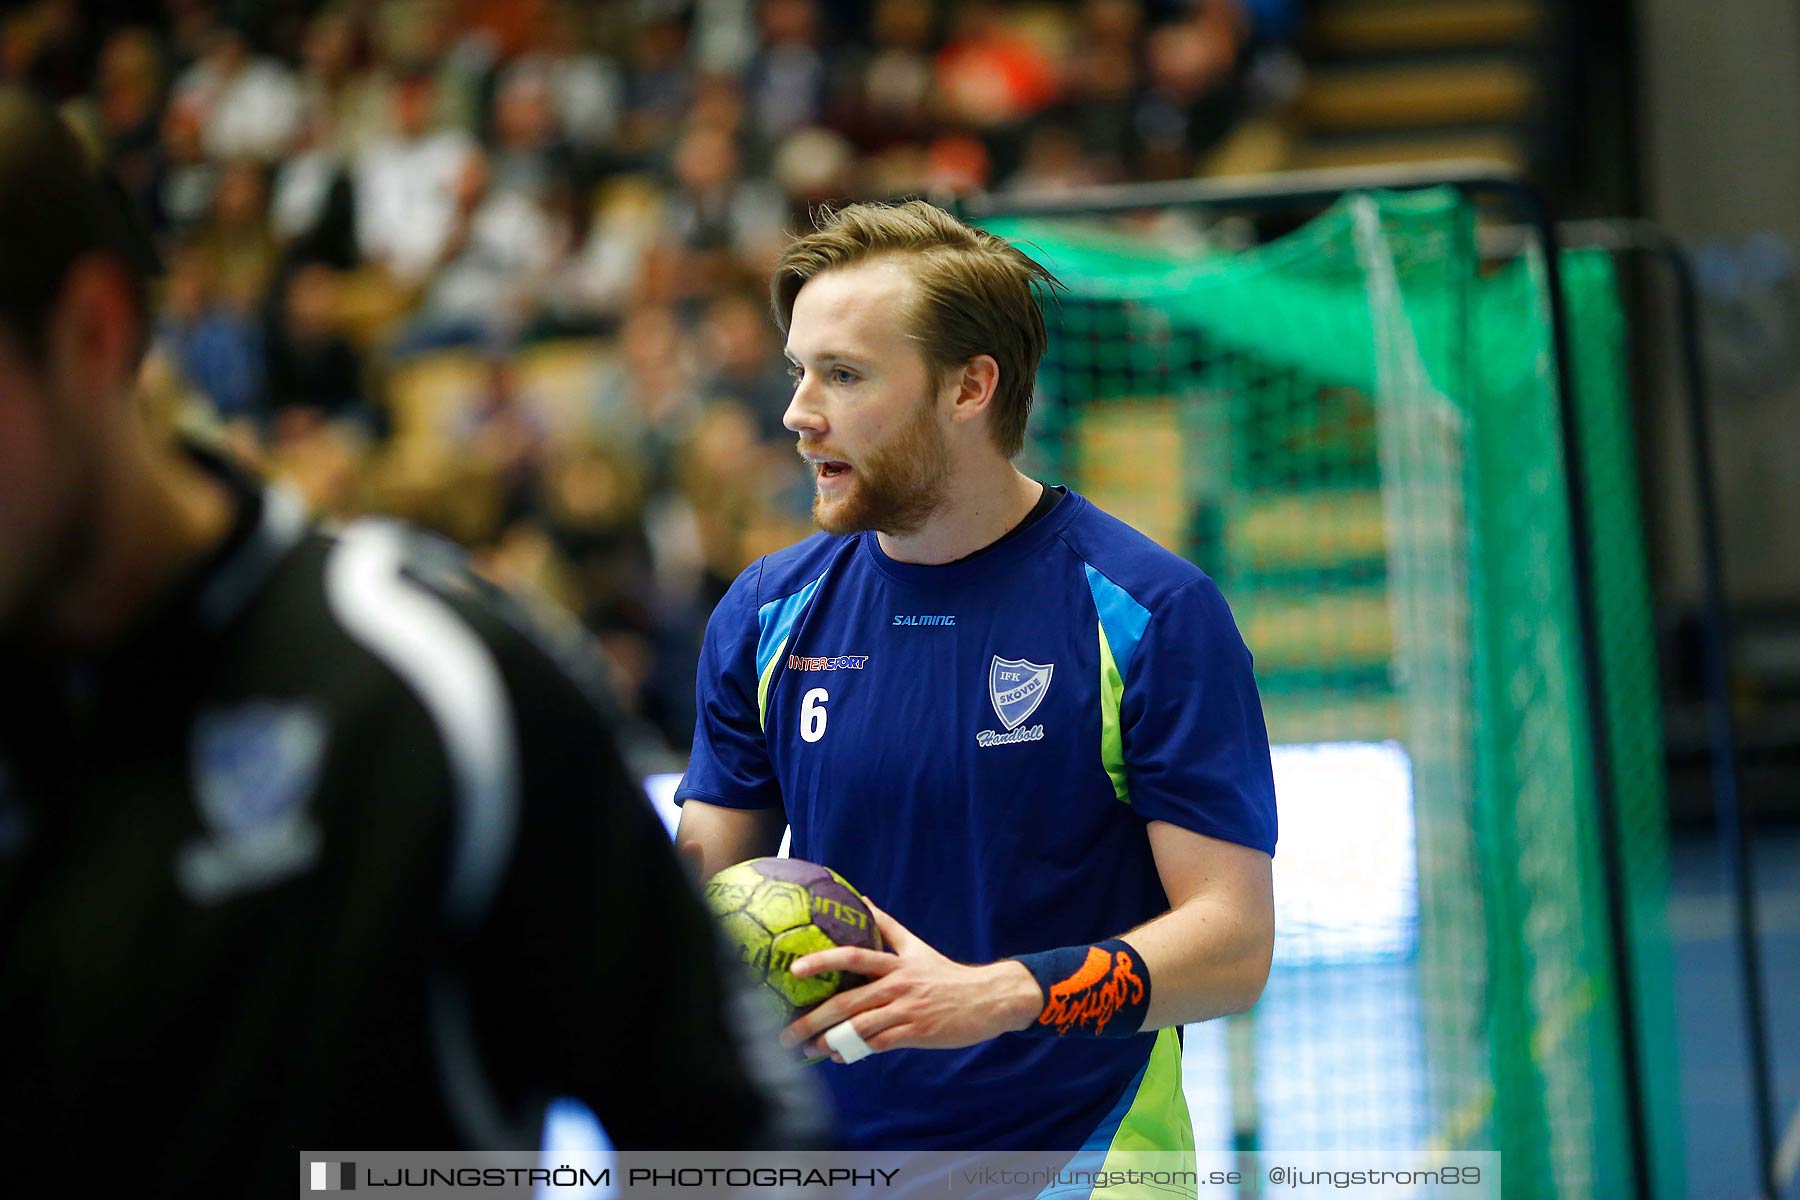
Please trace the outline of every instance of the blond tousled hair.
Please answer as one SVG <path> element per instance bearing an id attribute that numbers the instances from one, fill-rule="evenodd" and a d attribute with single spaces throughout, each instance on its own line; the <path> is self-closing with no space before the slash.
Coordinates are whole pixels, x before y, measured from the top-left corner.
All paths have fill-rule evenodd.
<path id="1" fill-rule="evenodd" d="M 916 286 L 915 309 L 908 315 L 911 336 L 919 343 L 929 366 L 939 371 L 955 367 L 982 353 L 993 356 L 1000 370 L 989 428 L 1000 451 L 1011 459 L 1023 446 L 1037 368 L 1048 339 L 1039 299 L 1061 286 L 1051 273 L 1004 239 L 969 225 L 925 201 L 913 200 L 900 203 L 857 203 L 837 209 L 821 208 L 814 217 L 816 229 L 788 245 L 773 273 L 770 286 L 774 315 L 784 333 L 789 329 L 796 297 L 804 284 L 825 271 L 892 255 L 908 263 Z"/>

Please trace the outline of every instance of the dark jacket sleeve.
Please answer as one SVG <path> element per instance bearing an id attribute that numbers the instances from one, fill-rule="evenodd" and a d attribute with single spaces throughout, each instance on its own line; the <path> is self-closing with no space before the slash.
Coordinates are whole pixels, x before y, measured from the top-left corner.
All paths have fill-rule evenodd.
<path id="1" fill-rule="evenodd" d="M 592 642 L 568 629 L 551 629 L 513 603 L 499 629 L 487 622 L 512 701 L 521 786 L 515 852 L 489 912 L 469 945 L 470 993 L 481 1054 L 502 1090 L 528 1105 L 572 1095 L 591 1109 L 620 1149 L 794 1148 L 823 1143 L 822 1111 L 808 1080 L 774 1042 L 779 1023 L 759 1006 L 725 957 L 711 917 L 677 860 L 665 829 L 622 761 Z"/>

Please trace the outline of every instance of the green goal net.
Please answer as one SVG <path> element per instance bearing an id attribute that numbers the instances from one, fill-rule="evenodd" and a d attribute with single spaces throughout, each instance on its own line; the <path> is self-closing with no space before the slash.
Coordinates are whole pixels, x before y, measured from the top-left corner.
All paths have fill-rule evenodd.
<path id="1" fill-rule="evenodd" d="M 1221 584 L 1255 657 L 1276 763 L 1281 819 L 1276 970 L 1251 1016 L 1188 1030 L 1185 1070 L 1200 1143 L 1292 1149 L 1500 1149 L 1508 1196 L 1615 1196 L 1628 1192 L 1627 1101 L 1605 897 L 1542 255 L 1484 265 L 1476 252 L 1474 210 L 1456 191 L 1351 195 L 1295 233 L 1229 254 L 1176 248 L 1142 223 L 996 218 L 983 222 L 1050 265 L 1069 290 L 1045 309 L 1051 332 L 1026 464 L 1041 477 L 1064 482 L 1206 569 Z M 1653 642 L 1625 381 L 1624 330 L 1612 261 L 1602 252 L 1566 252 L 1562 259 L 1592 532 L 1604 685 L 1656 1193 L 1681 1191 L 1668 954 L 1663 925 L 1667 841 Z"/>

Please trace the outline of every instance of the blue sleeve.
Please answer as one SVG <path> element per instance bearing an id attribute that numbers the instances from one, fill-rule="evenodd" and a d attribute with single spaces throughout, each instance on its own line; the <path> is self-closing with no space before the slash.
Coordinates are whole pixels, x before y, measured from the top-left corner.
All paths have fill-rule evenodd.
<path id="1" fill-rule="evenodd" d="M 1120 710 L 1124 756 L 1131 804 L 1144 819 L 1165 821 L 1202 834 L 1273 853 L 1277 836 L 1276 806 L 1267 731 L 1248 651 L 1222 595 L 1210 579 L 1201 578 L 1171 594 L 1152 616 L 1129 666 Z"/>
<path id="2" fill-rule="evenodd" d="M 761 559 L 738 577 L 718 604 L 708 622 L 696 675 L 696 725 L 688 768 L 674 796 L 678 804 L 690 798 L 730 808 L 757 809 L 780 807 L 782 800 L 767 751 L 757 699 L 758 683 L 755 660 L 758 630 L 756 600 L 762 565 Z"/>

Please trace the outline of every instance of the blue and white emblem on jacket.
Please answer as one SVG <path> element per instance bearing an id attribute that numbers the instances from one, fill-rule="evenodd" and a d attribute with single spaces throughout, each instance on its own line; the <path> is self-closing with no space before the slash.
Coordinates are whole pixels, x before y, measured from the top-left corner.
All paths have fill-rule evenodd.
<path id="1" fill-rule="evenodd" d="M 990 696 L 995 712 L 1007 730 L 1013 730 L 1033 714 L 1046 695 L 1054 672 L 1054 665 L 1042 665 L 1023 660 L 1008 660 L 995 655 L 990 666 L 989 685 Z"/>
<path id="2" fill-rule="evenodd" d="M 212 904 L 238 893 L 270 886 L 314 864 L 320 851 L 320 833 L 307 810 L 323 762 L 327 722 L 310 704 L 254 701 L 233 709 L 204 711 L 194 722 L 192 748 L 193 785 L 199 812 L 211 837 L 190 841 L 176 857 L 176 875 L 185 892 L 197 903 Z"/>

